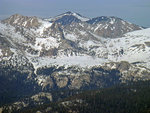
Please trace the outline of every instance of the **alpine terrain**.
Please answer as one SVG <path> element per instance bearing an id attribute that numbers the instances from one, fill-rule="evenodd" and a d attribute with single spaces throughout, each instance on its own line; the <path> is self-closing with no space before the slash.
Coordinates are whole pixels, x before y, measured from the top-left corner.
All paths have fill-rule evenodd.
<path id="1" fill-rule="evenodd" d="M 21 109 L 42 104 L 60 100 L 65 97 L 79 93 L 81 90 L 105 88 L 119 84 L 127 84 L 131 82 L 144 81 L 150 80 L 150 28 L 147 28 L 133 24 L 117 17 L 104 16 L 93 18 L 87 18 L 77 13 L 67 12 L 54 17 L 45 19 L 36 17 L 31 17 L 15 14 L 4 20 L 0 21 L 0 107 L 0 111 L 11 112 L 16 112 Z M 62 92 L 70 90 L 72 92 Z"/>

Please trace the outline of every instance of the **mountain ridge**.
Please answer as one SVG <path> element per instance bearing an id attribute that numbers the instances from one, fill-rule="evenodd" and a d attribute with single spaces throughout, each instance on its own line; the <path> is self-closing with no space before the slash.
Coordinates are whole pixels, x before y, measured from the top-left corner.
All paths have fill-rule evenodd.
<path id="1" fill-rule="evenodd" d="M 63 21 L 53 21 L 42 19 L 35 17 L 29 17 L 18 15 L 14 15 L 0 22 L 0 77 L 3 78 L 2 84 L 8 83 L 7 92 L 3 92 L 5 87 L 0 86 L 1 92 L 0 93 L 0 97 L 8 98 L 6 94 L 11 94 L 10 92 L 14 90 L 19 91 L 16 93 L 14 93 L 15 97 L 19 94 L 23 96 L 24 93 L 31 96 L 32 104 L 34 101 L 33 99 L 41 95 L 50 98 L 51 95 L 47 93 L 57 90 L 80 89 L 85 89 L 89 88 L 92 89 L 109 87 L 118 84 L 126 83 L 136 81 L 145 81 L 150 80 L 150 53 L 150 28 L 144 29 L 137 25 L 132 24 L 121 19 L 116 19 L 116 17 L 105 17 L 102 21 L 100 16 L 99 21 L 95 20 L 94 19 L 95 23 L 90 24 L 85 21 L 74 21 L 74 19 L 67 17 L 70 21 L 66 20 L 67 24 L 61 24 L 61 22 L 64 22 L 63 15 L 59 20 Z M 22 101 L 18 101 L 16 107 L 24 105 Z M 73 15 L 74 13 L 67 12 L 70 14 L 68 15 Z M 21 86 L 25 87 L 27 87 L 23 90 Z M 12 105 L 14 105 L 13 102 L 17 102 L 13 100 Z M 22 84 L 20 87 L 18 84 Z M 74 16 L 74 18 L 78 18 Z M 57 20 L 58 18 L 54 18 Z M 32 93 L 31 88 L 33 91 Z"/>

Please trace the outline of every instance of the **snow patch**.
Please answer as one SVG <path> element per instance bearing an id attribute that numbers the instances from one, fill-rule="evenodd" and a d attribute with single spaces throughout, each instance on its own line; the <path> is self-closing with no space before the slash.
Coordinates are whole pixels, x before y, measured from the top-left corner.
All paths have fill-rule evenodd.
<path id="1" fill-rule="evenodd" d="M 96 46 L 100 46 L 102 44 L 98 43 L 97 43 L 91 40 L 87 40 L 89 41 L 83 41 L 79 43 L 79 46 L 85 48 L 90 49 L 90 47 Z"/>
<path id="2" fill-rule="evenodd" d="M 124 24 L 126 24 L 125 21 L 122 20 L 122 22 L 121 20 L 122 24 L 126 25 Z"/>
<path id="3" fill-rule="evenodd" d="M 50 20 L 59 19 L 57 18 L 62 18 L 64 16 L 69 15 L 73 15 L 74 16 L 83 22 L 90 20 L 89 19 L 85 17 L 83 17 L 76 13 L 65 13 L 63 14 L 58 16 Z"/>
<path id="4" fill-rule="evenodd" d="M 42 24 L 39 28 L 38 30 L 37 28 L 37 34 L 38 32 L 41 36 L 43 34 L 44 30 L 45 30 L 50 27 L 51 27 L 52 23 L 51 23 L 48 21 L 40 20 L 39 18 L 39 22 Z"/>
<path id="5" fill-rule="evenodd" d="M 99 29 L 102 25 L 103 24 L 100 24 L 95 28 L 94 32 Z"/>
<path id="6" fill-rule="evenodd" d="M 16 32 L 15 28 L 12 26 L 0 23 L 0 30 L 1 34 L 2 34 L 6 36 L 11 38 L 12 41 L 13 39 L 13 41 L 18 43 L 22 43 L 26 42 L 26 38 L 23 36 L 18 32 Z"/>
<path id="7" fill-rule="evenodd" d="M 110 24 L 114 24 L 115 20 L 113 17 L 113 19 L 111 18 Z"/>
<path id="8" fill-rule="evenodd" d="M 81 35 L 86 35 L 86 32 L 84 31 L 80 31 Z"/>
<path id="9" fill-rule="evenodd" d="M 41 50 L 43 48 L 47 50 L 49 50 L 51 48 L 58 48 L 59 44 L 60 43 L 56 40 L 57 39 L 53 37 L 49 37 L 47 38 L 36 38 L 35 47 L 35 49 Z"/>
<path id="10" fill-rule="evenodd" d="M 19 18 L 15 19 L 16 20 L 12 23 L 15 24 L 19 22 L 17 21 L 21 18 Z"/>
<path id="11" fill-rule="evenodd" d="M 148 65 L 150 57 L 149 51 L 150 53 L 150 48 L 145 45 L 145 42 L 149 42 L 150 40 L 150 29 L 145 29 L 143 30 L 136 31 L 129 33 L 127 33 L 124 37 L 112 39 L 107 39 L 105 40 L 108 52 L 108 58 L 109 60 L 117 62 L 122 61 L 127 61 L 131 63 L 138 62 L 146 62 L 146 64 L 144 64 L 146 67 L 150 65 Z"/>
<path id="12" fill-rule="evenodd" d="M 146 28 L 148 29 L 139 30 L 132 32 L 126 34 L 125 36 L 130 36 L 133 37 L 131 36 L 138 37 L 142 36 L 145 37 L 150 37 L 150 28 Z"/>
<path id="13" fill-rule="evenodd" d="M 0 51 L 0 56 L 4 55 L 3 54 L 1 48 Z"/>
<path id="14" fill-rule="evenodd" d="M 65 38 L 72 41 L 76 41 L 77 40 L 77 36 L 76 36 L 73 34 L 63 33 L 65 34 Z"/>
<path id="15" fill-rule="evenodd" d="M 77 13 L 73 13 L 74 16 L 80 20 L 84 22 L 89 20 L 89 19 L 78 15 Z"/>
<path id="16" fill-rule="evenodd" d="M 44 57 L 34 58 L 34 61 L 36 62 L 33 63 L 35 68 L 36 69 L 40 67 L 42 67 L 47 66 L 47 67 L 55 65 L 58 66 L 65 66 L 66 68 L 70 66 L 76 66 L 85 67 L 89 67 L 97 65 L 101 65 L 106 62 L 107 62 L 107 60 L 102 58 L 95 58 L 90 56 L 84 55 L 82 56 L 74 56 L 66 57 L 68 56 L 64 57 L 60 57 L 53 59 L 55 58 Z"/>
<path id="17" fill-rule="evenodd" d="M 109 25 L 107 24 L 106 24 L 104 29 L 107 29 Z"/>

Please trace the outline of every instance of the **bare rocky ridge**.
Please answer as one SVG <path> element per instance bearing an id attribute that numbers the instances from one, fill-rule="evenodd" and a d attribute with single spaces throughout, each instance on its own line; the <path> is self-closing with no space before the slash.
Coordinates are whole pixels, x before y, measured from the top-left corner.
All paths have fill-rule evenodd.
<path id="1" fill-rule="evenodd" d="M 94 29 L 93 27 L 93 32 L 99 36 L 106 37 L 117 38 L 115 37 L 124 36 L 122 35 L 128 32 L 134 31 L 135 30 L 139 30 L 143 28 L 137 25 L 133 24 L 132 24 L 128 22 L 116 17 L 111 17 L 104 16 L 100 17 L 97 17 L 92 19 L 86 22 L 88 23 L 92 25 L 93 25 Z"/>
<path id="2" fill-rule="evenodd" d="M 16 15 L 13 15 L 10 17 L 2 21 L 2 22 L 15 26 L 21 26 L 29 28 L 35 28 L 39 26 L 40 26 L 40 24 L 37 17 L 33 17 L 23 16 L 18 14 L 14 14 Z"/>

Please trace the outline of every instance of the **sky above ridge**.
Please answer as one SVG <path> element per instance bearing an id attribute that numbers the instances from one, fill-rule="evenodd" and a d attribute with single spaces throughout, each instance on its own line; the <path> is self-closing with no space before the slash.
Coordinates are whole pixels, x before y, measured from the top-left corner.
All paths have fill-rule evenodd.
<path id="1" fill-rule="evenodd" d="M 0 0 L 0 19 L 4 19 L 8 17 L 13 14 L 17 14 L 16 13 L 28 16 L 35 16 L 42 17 L 46 18 L 55 16 L 68 11 L 76 12 L 84 16 L 92 18 L 92 17 L 103 16 L 116 16 L 128 21 L 142 26 L 149 27 L 150 27 L 150 0 Z"/>

